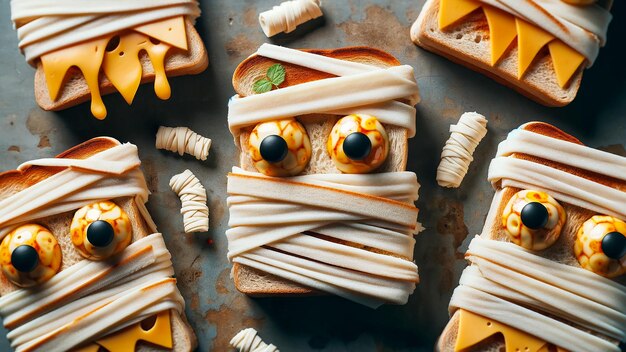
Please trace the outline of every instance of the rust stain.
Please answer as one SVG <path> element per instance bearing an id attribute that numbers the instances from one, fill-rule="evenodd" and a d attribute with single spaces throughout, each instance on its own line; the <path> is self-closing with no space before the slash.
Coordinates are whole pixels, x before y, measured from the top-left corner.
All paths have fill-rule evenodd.
<path id="1" fill-rule="evenodd" d="M 463 112 L 461 108 L 458 106 L 454 100 L 448 97 L 444 97 L 444 108 L 442 112 L 443 117 L 450 119 L 456 120 L 460 117 Z"/>
<path id="2" fill-rule="evenodd" d="M 417 51 L 410 38 L 410 22 L 406 25 L 401 22 L 392 11 L 376 5 L 371 5 L 365 9 L 366 16 L 365 20 L 343 22 L 337 26 L 346 33 L 346 41 L 354 45 L 365 45 L 374 47 L 412 58 L 417 57 Z"/>
<path id="3" fill-rule="evenodd" d="M 151 193 L 156 193 L 158 190 L 158 183 L 159 179 L 158 175 L 159 171 L 153 159 L 149 158 L 143 158 L 142 163 L 142 167 L 144 171 L 144 175 L 146 176 L 146 182 L 149 189 Z"/>
<path id="4" fill-rule="evenodd" d="M 191 294 L 190 307 L 193 310 L 191 311 L 196 311 L 198 310 L 200 305 L 199 300 L 199 295 L 196 291 Z"/>
<path id="5" fill-rule="evenodd" d="M 230 280 L 230 275 L 231 269 L 227 268 L 220 273 L 216 282 L 215 287 L 217 293 L 223 295 L 230 293 L 230 291 L 228 287 L 232 282 L 231 278 Z"/>
<path id="6" fill-rule="evenodd" d="M 210 197 L 209 203 L 210 213 L 210 220 L 215 227 L 220 223 L 223 218 L 225 214 L 225 205 L 222 199 L 218 197 Z"/>
<path id="7" fill-rule="evenodd" d="M 225 49 L 230 59 L 242 59 L 253 53 L 257 49 L 257 44 L 253 42 L 244 34 L 240 34 L 235 37 L 225 44 Z"/>
<path id="8" fill-rule="evenodd" d="M 13 145 L 8 147 L 7 151 L 12 152 L 10 151 L 17 152 L 19 153 L 21 150 L 19 146 Z"/>
<path id="9" fill-rule="evenodd" d="M 252 7 L 248 7 L 244 12 L 243 17 L 244 24 L 248 27 L 251 27 L 258 26 L 258 14 L 256 9 Z"/>
<path id="10" fill-rule="evenodd" d="M 179 278 L 186 286 L 193 287 L 197 284 L 198 280 L 202 277 L 203 273 L 202 271 L 194 267 L 189 267 L 191 268 L 183 269 L 180 274 Z"/>
<path id="11" fill-rule="evenodd" d="M 39 148 L 46 148 L 51 147 L 50 139 L 48 135 L 52 133 L 55 129 L 53 121 L 43 113 L 37 110 L 33 110 L 29 115 L 26 122 L 26 126 L 30 133 L 35 136 L 39 136 L 40 139 L 37 146 Z"/>
<path id="12" fill-rule="evenodd" d="M 263 319 L 251 317 L 246 314 L 249 312 L 249 303 L 243 295 L 237 295 L 232 301 L 221 305 L 218 309 L 213 309 L 209 310 L 205 313 L 204 318 L 207 323 L 216 327 L 216 336 L 213 337 L 211 351 L 230 351 L 231 349 L 229 342 L 236 333 L 245 328 L 252 327 L 258 329 L 262 325 Z"/>
<path id="13" fill-rule="evenodd" d="M 438 207 L 443 216 L 437 221 L 437 233 L 444 235 L 452 235 L 453 239 L 454 247 L 456 250 L 455 254 L 458 259 L 463 259 L 464 254 L 459 252 L 458 249 L 462 244 L 469 232 L 467 227 L 464 222 L 464 209 L 461 201 L 445 198 L 441 198 L 438 203 Z"/>

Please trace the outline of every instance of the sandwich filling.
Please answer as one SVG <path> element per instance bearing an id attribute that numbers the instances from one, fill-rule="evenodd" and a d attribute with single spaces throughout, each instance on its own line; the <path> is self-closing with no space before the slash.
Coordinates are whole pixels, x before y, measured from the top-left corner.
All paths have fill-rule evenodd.
<path id="1" fill-rule="evenodd" d="M 608 9 L 596 4 L 585 6 L 575 6 L 559 0 L 440 0 L 439 19 L 439 28 L 444 30 L 480 8 L 487 18 L 491 48 L 491 65 L 495 66 L 502 60 L 513 41 L 517 38 L 518 60 L 518 79 L 522 78 L 542 49 L 547 46 L 553 63 L 558 83 L 562 89 L 566 87 L 572 77 L 584 62 L 588 67 L 593 64 L 599 52 L 599 48 L 605 44 L 608 27 L 612 17 Z"/>
<path id="2" fill-rule="evenodd" d="M 570 351 L 610 351 L 619 352 L 620 348 L 609 340 L 626 341 L 626 287 L 587 269 L 555 262 L 513 243 L 490 240 L 478 236 L 472 240 L 466 256 L 471 264 L 464 272 L 450 302 L 451 314 L 459 309 L 461 318 L 455 350 L 464 350 L 497 333 L 503 333 L 507 351 L 525 350 L 534 351 L 548 351 L 548 343 Z M 626 158 L 518 128 L 499 146 L 497 156 L 490 166 L 489 179 L 497 190 L 507 187 L 544 191 L 560 201 L 603 214 L 609 214 L 620 220 L 626 219 L 623 205 L 626 200 L 626 192 L 568 172 L 536 162 L 515 158 L 514 154 L 523 154 L 624 181 L 626 177 L 620 173 L 608 172 L 612 169 L 624 170 Z M 626 257 L 614 258 L 616 265 L 625 265 Z"/>
<path id="3" fill-rule="evenodd" d="M 160 233 L 154 234 L 137 240 L 116 255 L 101 261 L 85 259 L 63 270 L 34 289 L 19 289 L 0 297 L 0 315 L 6 328 L 10 329 L 8 337 L 16 351 L 66 351 L 80 346 L 97 351 L 97 346 L 108 347 L 126 344 L 135 344 L 139 339 L 150 341 L 164 347 L 172 347 L 172 342 L 168 311 L 173 310 L 183 313 L 184 301 L 177 288 L 170 256 Z M 156 228 L 145 207 L 149 192 L 139 165 L 136 145 L 121 144 L 84 159 L 57 158 L 34 160 L 21 165 L 18 170 L 31 166 L 63 170 L 1 201 L 0 234 L 4 237 L 15 227 L 41 219 L 71 211 L 89 204 L 122 197 L 134 197 L 137 206 L 150 230 L 156 232 Z M 157 317 L 152 329 L 147 332 L 136 325 L 153 316 Z M 152 334 L 156 331 L 160 332 L 158 337 Z"/>
<path id="4" fill-rule="evenodd" d="M 105 3 L 85 2 L 78 6 L 71 0 L 50 2 L 41 0 L 11 0 L 12 19 L 17 30 L 20 48 L 29 64 L 35 67 L 40 60 L 45 74 L 49 96 L 52 101 L 57 101 L 66 81 L 66 76 L 70 68 L 77 67 L 83 75 L 92 96 L 91 111 L 96 118 L 103 119 L 107 114 L 100 95 L 99 76 L 102 72 L 130 105 L 141 81 L 143 68 L 140 59 L 142 52 L 147 53 L 155 73 L 155 94 L 162 99 L 169 99 L 170 90 L 165 71 L 165 58 L 171 48 L 187 51 L 186 18 L 193 22 L 199 16 L 200 11 L 196 0 L 109 1 Z"/>
<path id="5" fill-rule="evenodd" d="M 228 203 L 230 214 L 228 236 L 230 260 L 274 275 L 317 290 L 335 294 L 371 307 L 377 307 L 385 303 L 405 304 L 419 279 L 416 266 L 413 262 L 414 234 L 420 230 L 417 221 L 418 209 L 413 205 L 418 197 L 419 184 L 413 172 L 392 172 L 368 174 L 315 174 L 287 177 L 272 177 L 235 167 L 228 177 Z M 415 104 L 419 99 L 413 71 L 409 66 L 382 68 L 265 44 L 257 51 L 258 55 L 332 74 L 336 77 L 299 84 L 257 95 L 232 99 L 229 108 L 229 126 L 236 140 L 242 128 L 282 118 L 319 113 L 336 115 L 371 114 L 384 123 L 406 128 L 412 137 L 415 133 Z"/>

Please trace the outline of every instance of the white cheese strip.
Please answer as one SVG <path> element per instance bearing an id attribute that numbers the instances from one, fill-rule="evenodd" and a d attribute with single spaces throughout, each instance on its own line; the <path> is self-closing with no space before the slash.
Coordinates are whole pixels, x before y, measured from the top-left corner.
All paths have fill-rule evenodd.
<path id="1" fill-rule="evenodd" d="M 415 110 L 413 106 L 419 101 L 419 94 L 412 67 L 407 65 L 384 68 L 349 62 L 324 56 L 276 46 L 265 44 L 259 48 L 258 55 L 333 74 L 339 77 L 323 79 L 274 90 L 266 93 L 240 98 L 236 97 L 229 102 L 229 127 L 234 136 L 238 136 L 240 128 L 279 118 L 317 113 L 323 114 L 346 115 L 357 113 L 375 116 L 383 123 L 402 127 L 408 129 L 410 138 L 415 135 Z M 408 100 L 407 104 L 395 100 Z"/>
<path id="2" fill-rule="evenodd" d="M 233 347 L 239 350 L 239 352 L 279 352 L 278 348 L 272 344 L 268 345 L 263 341 L 254 328 L 248 328 L 240 331 L 231 339 L 230 344 Z"/>
<path id="3" fill-rule="evenodd" d="M 626 158 L 621 156 L 582 145 L 547 136 L 519 128 L 509 133 L 506 139 L 498 145 L 497 156 L 509 156 L 515 153 L 522 153 L 549 160 L 606 176 L 626 181 Z"/>
<path id="4" fill-rule="evenodd" d="M 455 290 L 450 302 L 451 313 L 459 308 L 467 310 L 510 326 L 520 330 L 570 351 L 593 351 L 620 352 L 620 348 L 608 341 L 534 311 L 481 291 L 465 286 L 458 286 Z"/>
<path id="5" fill-rule="evenodd" d="M 43 180 L 11 196 L 0 201 L 0 239 L 10 231 L 11 227 L 28 221 L 67 212 L 98 201 L 128 196 L 133 196 L 141 203 L 146 203 L 149 193 L 143 174 L 139 168 L 140 163 L 137 154 L 137 147 L 131 144 L 122 144 L 96 154 L 86 159 L 77 160 L 67 159 L 49 159 L 35 160 L 21 165 L 20 170 L 30 165 L 49 167 L 65 167 L 66 169 Z"/>
<path id="6" fill-rule="evenodd" d="M 208 138 L 201 136 L 187 127 L 170 127 L 160 126 L 157 132 L 155 145 L 157 149 L 165 149 L 177 153 L 181 156 L 185 153 L 195 156 L 199 160 L 206 160 L 208 156 L 212 141 Z"/>
<path id="7" fill-rule="evenodd" d="M 605 43 L 607 30 L 612 17 L 609 11 L 595 4 L 590 6 L 576 6 L 568 4 L 561 0 L 478 0 L 481 2 L 493 6 L 535 25 L 558 38 L 586 57 L 589 67 L 593 64 L 598 55 L 599 49 Z"/>
<path id="8" fill-rule="evenodd" d="M 71 1 L 62 1 L 53 5 L 44 0 L 13 0 L 11 4 L 12 19 L 18 31 L 19 45 L 29 63 L 34 66 L 36 59 L 42 55 L 64 47 L 140 25 L 178 16 L 186 16 L 193 20 L 199 16 L 200 11 L 196 0 L 119 1 L 119 0 L 104 3 L 86 2 L 80 6 Z"/>
<path id="9" fill-rule="evenodd" d="M 207 204 L 207 199 L 206 190 L 195 175 L 188 169 L 183 172 L 173 176 L 170 180 L 170 186 L 175 193 L 180 197 L 182 206 L 180 211 L 183 216 L 184 228 L 186 233 L 199 232 L 206 232 L 209 228 L 209 210 Z"/>
<path id="10" fill-rule="evenodd" d="M 262 12 L 259 16 L 259 21 L 263 31 L 267 37 L 271 37 L 281 32 L 290 33 L 299 25 L 308 21 L 322 16 L 323 14 L 320 8 L 320 0 L 293 0 L 282 2 L 279 6 L 275 6 L 270 10 Z"/>

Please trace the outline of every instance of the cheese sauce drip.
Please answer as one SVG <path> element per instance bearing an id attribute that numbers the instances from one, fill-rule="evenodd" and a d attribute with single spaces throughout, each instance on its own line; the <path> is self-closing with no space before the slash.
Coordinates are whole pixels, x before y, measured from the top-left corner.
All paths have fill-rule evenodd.
<path id="1" fill-rule="evenodd" d="M 272 10 L 265 11 L 259 15 L 259 21 L 263 31 L 267 37 L 271 37 L 281 32 L 290 33 L 299 25 L 308 21 L 322 16 L 323 14 L 320 8 L 320 0 L 294 0 L 292 1 L 285 1 L 278 6 L 274 6 Z"/>
<path id="2" fill-rule="evenodd" d="M 184 228 L 186 233 L 197 232 L 206 232 L 209 228 L 209 210 L 206 203 L 207 201 L 206 191 L 196 176 L 189 170 L 185 170 L 184 172 L 173 176 L 170 181 L 170 186 L 174 192 L 178 194 L 181 200 L 182 205 L 181 212 L 183 215 Z"/>
<path id="3" fill-rule="evenodd" d="M 104 74 L 107 79 L 122 95 L 127 102 L 131 103 L 144 73 L 140 59 L 144 51 L 150 60 L 154 75 L 155 94 L 162 99 L 168 99 L 171 93 L 165 70 L 165 57 L 172 48 L 187 51 L 186 18 L 193 20 L 199 15 L 197 0 L 145 0 L 129 2 L 117 1 L 110 3 L 87 2 L 78 7 L 74 2 L 66 0 L 55 1 L 53 5 L 46 1 L 38 0 L 11 0 L 12 19 L 18 32 L 19 46 L 29 63 L 35 67 L 40 60 L 45 75 L 49 99 L 55 101 L 66 99 L 62 94 L 66 76 L 73 66 L 80 71 L 92 96 L 91 103 L 92 114 L 99 119 L 105 118 L 107 113 L 100 95 L 100 74 Z"/>
<path id="4" fill-rule="evenodd" d="M 182 156 L 185 153 L 192 155 L 199 160 L 206 160 L 208 156 L 212 141 L 208 138 L 202 136 L 186 127 L 168 127 L 160 126 L 156 136 L 156 148 L 168 150 L 177 153 Z"/>

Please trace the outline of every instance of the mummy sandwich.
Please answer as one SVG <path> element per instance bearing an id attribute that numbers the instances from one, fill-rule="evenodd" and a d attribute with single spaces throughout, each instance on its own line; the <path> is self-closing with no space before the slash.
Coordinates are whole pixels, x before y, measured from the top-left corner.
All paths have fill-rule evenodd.
<path id="1" fill-rule="evenodd" d="M 112 138 L 100 137 L 85 142 L 53 158 L 30 161 L 13 170 L 0 174 L 0 303 L 0 313 L 14 351 L 81 351 L 85 352 L 118 351 L 191 351 L 197 343 L 184 315 L 184 301 L 177 288 L 170 253 L 144 205 L 149 195 L 135 145 L 121 144 Z"/>
<path id="2" fill-rule="evenodd" d="M 620 352 L 619 344 L 626 341 L 626 198 L 626 158 L 587 147 L 573 137 L 548 124 L 533 121 L 513 131 L 499 146 L 496 158 L 491 161 L 489 179 L 496 191 L 482 234 L 471 241 L 466 256 L 470 264 L 464 271 L 451 299 L 449 308 L 452 317 L 439 340 L 437 351 L 485 351 L 528 352 L 561 351 L 584 352 L 593 351 Z"/>
<path id="3" fill-rule="evenodd" d="M 417 20 L 411 28 L 411 39 L 422 47 L 482 73 L 540 103 L 549 106 L 565 106 L 575 98 L 581 82 L 584 68 L 592 66 L 601 47 L 605 45 L 608 26 L 612 18 L 610 11 L 612 0 L 427 0 Z"/>
<path id="4" fill-rule="evenodd" d="M 192 24 L 201 13 L 196 0 L 85 1 L 78 6 L 76 1 L 70 0 L 11 0 L 11 14 L 18 36 L 20 49 L 28 63 L 37 69 L 35 76 L 35 99 L 44 110 L 61 110 L 91 100 L 91 112 L 98 119 L 105 119 L 107 112 L 101 96 L 118 90 L 127 103 L 131 105 L 139 84 L 153 81 L 155 93 L 161 100 L 169 99 L 171 93 L 168 77 L 200 73 L 208 66 L 207 51 Z"/>
<path id="5" fill-rule="evenodd" d="M 331 50 L 296 50 L 265 44 L 235 70 L 233 82 L 237 95 L 229 104 L 229 127 L 240 150 L 240 167 L 234 167 L 228 178 L 229 231 L 229 259 L 234 263 L 233 276 L 237 290 L 249 295 L 303 295 L 323 292 L 337 295 L 373 307 L 386 303 L 405 304 L 419 279 L 413 260 L 414 235 L 418 230 L 416 201 L 419 187 L 414 173 L 405 171 L 408 138 L 415 134 L 415 105 L 420 98 L 411 66 L 402 65 L 387 53 L 367 47 L 355 47 Z M 254 89 L 265 76 L 279 87 L 261 94 L 255 94 Z"/>

